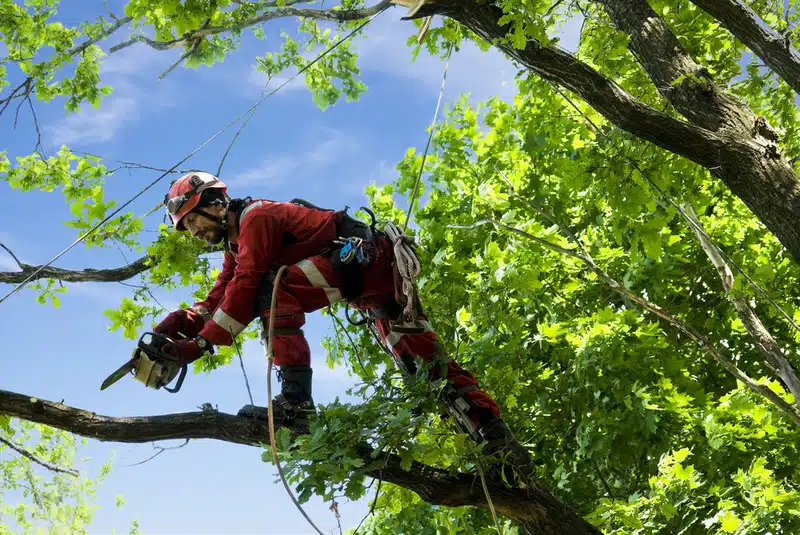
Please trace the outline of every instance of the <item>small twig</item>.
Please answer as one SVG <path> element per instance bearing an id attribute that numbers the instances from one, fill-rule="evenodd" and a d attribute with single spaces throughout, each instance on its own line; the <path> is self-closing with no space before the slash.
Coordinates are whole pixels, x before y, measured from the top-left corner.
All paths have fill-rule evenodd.
<path id="1" fill-rule="evenodd" d="M 11 94 L 7 97 L 0 99 L 0 104 L 2 107 L 0 110 L 0 115 L 2 115 L 8 107 L 13 99 L 28 96 L 32 90 L 32 78 L 29 77 L 17 87 L 11 91 Z M 24 89 L 25 90 L 24 94 L 19 94 L 19 92 Z"/>
<path id="2" fill-rule="evenodd" d="M 595 459 L 594 463 L 597 474 L 607 494 L 610 499 L 614 499 L 614 495 L 611 490 L 604 476 L 603 475 L 599 465 Z"/>
<path id="3" fill-rule="evenodd" d="M 355 530 L 354 529 L 353 535 L 357 535 L 358 531 L 362 525 L 365 520 L 374 513 L 375 509 L 381 489 L 383 479 L 379 479 L 374 498 L 370 509 L 366 515 L 362 519 L 359 523 Z"/>
<path id="4" fill-rule="evenodd" d="M 0 242 L 0 247 L 1 247 L 8 252 L 15 261 L 20 268 L 20 269 L 24 271 L 26 269 L 25 266 L 8 247 L 1 243 Z"/>
<path id="5" fill-rule="evenodd" d="M 39 457 L 28 451 L 21 445 L 15 443 L 10 440 L 0 436 L 0 441 L 23 456 L 35 463 L 49 470 L 60 473 L 64 473 L 77 478 L 80 474 L 76 469 L 60 467 L 54 464 L 39 458 Z"/>
<path id="6" fill-rule="evenodd" d="M 185 174 L 190 172 L 190 170 L 171 170 L 143 164 L 135 162 L 131 162 L 120 160 L 116 160 L 123 165 L 108 171 L 108 175 L 120 169 L 144 169 L 162 172 L 177 174 Z"/>
<path id="7" fill-rule="evenodd" d="M 564 234 L 580 248 L 582 253 L 588 258 L 592 258 L 582 243 L 567 226 L 563 224 L 553 216 L 540 207 L 538 204 L 524 198 L 516 193 L 512 184 L 502 171 L 495 165 L 493 165 L 495 169 L 509 186 L 509 195 L 527 206 L 558 227 L 561 231 Z"/>
<path id="8" fill-rule="evenodd" d="M 37 115 L 34 108 L 30 95 L 26 97 L 27 102 L 28 100 L 30 110 L 34 121 L 34 124 L 37 135 L 37 142 L 35 148 L 35 150 L 40 156 L 43 161 L 47 158 L 44 156 L 42 148 L 42 135 Z"/>
<path id="9" fill-rule="evenodd" d="M 141 465 L 155 458 L 160 455 L 164 452 L 168 450 L 173 450 L 180 449 L 184 447 L 188 444 L 190 439 L 187 438 L 183 443 L 177 446 L 165 447 L 160 446 L 153 444 L 154 449 L 158 450 L 155 454 L 144 460 L 133 464 L 125 465 L 123 466 L 127 467 L 131 467 Z"/>
<path id="10" fill-rule="evenodd" d="M 348 339 L 357 358 L 360 365 L 365 376 L 369 376 L 363 363 L 358 347 L 355 343 L 350 334 L 342 323 L 340 319 L 332 310 L 329 304 L 328 311 L 334 320 L 342 330 Z"/>
<path id="11" fill-rule="evenodd" d="M 239 30 L 272 20 L 287 17 L 294 17 L 316 19 L 337 22 L 354 21 L 368 18 L 383 11 L 391 5 L 391 0 L 382 0 L 377 4 L 370 7 L 355 9 L 315 9 L 286 7 L 276 10 L 271 10 L 261 15 L 236 24 L 235 28 Z M 177 47 L 203 37 L 233 31 L 234 25 L 229 26 L 215 26 L 201 28 L 187 33 L 181 37 L 167 41 L 159 41 L 153 40 L 143 35 L 136 35 L 109 48 L 109 54 L 115 53 L 136 43 L 143 43 L 156 50 L 162 51 Z"/>
<path id="12" fill-rule="evenodd" d="M 248 395 L 251 405 L 255 406 L 254 398 L 253 398 L 251 390 L 243 361 L 242 353 L 241 352 L 237 341 L 231 329 L 229 329 L 235 349 L 237 353 L 243 374 Z"/>
<path id="13" fill-rule="evenodd" d="M 190 56 L 197 51 L 201 43 L 205 39 L 201 38 L 197 38 L 192 44 L 189 50 L 184 53 L 165 71 L 158 76 L 158 79 L 161 80 L 167 76 Z"/>
<path id="14" fill-rule="evenodd" d="M 110 17 L 115 21 L 119 21 L 119 19 L 113 12 L 110 8 L 108 4 L 107 0 L 103 0 L 104 5 Z"/>
<path id="15" fill-rule="evenodd" d="M 338 505 L 335 499 L 335 495 L 332 498 L 332 503 L 329 509 L 334 513 L 337 523 L 340 535 L 343 535 L 343 531 L 341 523 L 341 516 L 339 512 Z"/>

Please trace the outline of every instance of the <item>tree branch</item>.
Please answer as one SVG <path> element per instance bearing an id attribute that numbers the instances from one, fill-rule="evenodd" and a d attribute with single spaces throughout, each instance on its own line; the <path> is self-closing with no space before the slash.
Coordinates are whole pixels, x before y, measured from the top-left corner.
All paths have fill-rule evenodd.
<path id="1" fill-rule="evenodd" d="M 740 370 L 731 360 L 715 347 L 706 337 L 674 315 L 629 290 L 596 265 L 592 259 L 573 249 L 567 249 L 524 231 L 491 219 L 484 219 L 469 225 L 462 225 L 450 224 L 448 228 L 470 229 L 489 224 L 501 228 L 535 242 L 556 252 L 570 256 L 579 260 L 585 264 L 615 291 L 671 324 L 685 334 L 707 352 L 737 379 L 754 392 L 760 395 L 789 417 L 796 425 L 800 426 L 800 410 L 788 403 L 765 385 L 759 383 Z"/>
<path id="2" fill-rule="evenodd" d="M 70 270 L 49 266 L 43 269 L 37 273 L 35 279 L 51 278 L 67 282 L 117 282 L 126 280 L 150 269 L 149 263 L 152 257 L 145 256 L 123 267 L 107 269 L 94 269 L 88 268 L 81 270 Z M 0 283 L 9 283 L 14 284 L 22 282 L 31 274 L 37 271 L 40 266 L 34 266 L 22 263 L 14 257 L 23 271 L 15 272 L 0 272 Z"/>
<path id="3" fill-rule="evenodd" d="M 732 294 L 733 280 L 733 275 L 727 264 L 721 256 L 716 248 L 706 237 L 706 233 L 700 223 L 691 205 L 686 202 L 684 210 L 694 223 L 693 230 L 700 243 L 701 247 L 717 268 L 722 280 L 724 290 L 732 302 L 753 341 L 765 358 L 766 365 L 782 380 L 783 384 L 795 397 L 795 411 L 800 400 L 800 380 L 793 365 L 785 356 L 770 333 L 742 295 Z"/>
<path id="4" fill-rule="evenodd" d="M 629 47 L 662 95 L 683 115 L 693 123 L 715 132 L 724 129 L 745 133 L 749 138 L 756 116 L 715 85 L 707 69 L 694 60 L 669 27 L 662 17 L 657 14 L 646 0 L 600 0 L 616 27 L 631 37 Z"/>
<path id="5" fill-rule="evenodd" d="M 105 30 L 101 32 L 96 36 L 88 39 L 73 48 L 67 52 L 70 56 L 78 55 L 97 42 L 102 40 L 114 33 L 120 28 L 133 20 L 132 16 L 131 17 L 115 18 L 115 22 Z M 28 98 L 33 90 L 33 77 L 27 77 L 21 84 L 12 90 L 10 95 L 0 100 L 0 116 L 3 113 L 13 99 L 24 96 Z M 20 93 L 24 89 L 24 93 Z"/>
<path id="6" fill-rule="evenodd" d="M 103 441 L 138 443 L 175 439 L 209 439 L 261 447 L 269 443 L 268 423 L 213 411 L 209 411 L 133 417 L 111 417 L 10 391 L 0 390 L 0 414 L 50 426 L 83 436 Z M 365 444 L 358 452 L 365 462 L 367 475 L 409 489 L 431 504 L 453 507 L 470 506 L 486 508 L 486 500 L 482 489 L 476 484 L 474 475 L 457 474 L 414 462 L 408 472 L 402 468 L 400 457 L 392 454 L 381 453 L 373 457 L 373 450 Z M 529 534 L 556 535 L 601 535 L 598 531 L 543 489 L 526 489 L 510 488 L 498 481 L 487 481 L 497 511 L 520 524 Z M 291 428 L 292 435 L 296 436 L 302 431 Z"/>
<path id="7" fill-rule="evenodd" d="M 176 47 L 190 44 L 194 46 L 204 37 L 246 28 L 275 19 L 287 17 L 300 17 L 339 22 L 358 20 L 372 16 L 380 12 L 391 4 L 391 0 L 382 0 L 377 4 L 368 8 L 347 10 L 339 9 L 319 9 L 286 7 L 278 8 L 247 20 L 235 26 L 211 26 L 188 32 L 182 37 L 166 41 L 156 41 L 142 35 L 136 35 L 110 48 L 108 53 L 115 53 L 138 42 L 144 43 L 154 49 L 163 51 Z"/>
<path id="8" fill-rule="evenodd" d="M 740 0 L 690 0 L 696 5 L 717 20 L 737 38 L 763 60 L 765 64 L 775 72 L 791 86 L 795 92 L 800 93 L 800 56 L 787 38 L 779 34 L 767 25 L 749 6 Z"/>
<path id="9" fill-rule="evenodd" d="M 1 243 L 0 242 L 0 247 L 7 251 L 21 269 L 25 270 L 25 265 L 23 265 L 17 257 L 8 247 Z"/>
<path id="10" fill-rule="evenodd" d="M 0 437 L 0 442 L 7 445 L 8 447 L 37 464 L 47 469 L 55 472 L 62 473 L 76 477 L 80 474 L 77 470 L 70 468 L 64 468 L 57 465 L 41 459 L 32 453 L 26 450 L 23 446 L 3 437 Z"/>

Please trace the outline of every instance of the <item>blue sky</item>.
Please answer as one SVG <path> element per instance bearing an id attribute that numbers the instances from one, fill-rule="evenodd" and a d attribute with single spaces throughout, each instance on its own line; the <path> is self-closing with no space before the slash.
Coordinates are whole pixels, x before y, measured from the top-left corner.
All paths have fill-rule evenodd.
<path id="1" fill-rule="evenodd" d="M 422 54 L 414 64 L 404 42 L 416 28 L 400 19 L 405 10 L 396 7 L 373 21 L 357 44 L 364 81 L 369 88 L 358 103 L 342 103 L 323 112 L 316 108 L 302 82 L 291 84 L 263 104 L 230 153 L 222 173 L 232 195 L 288 200 L 299 196 L 331 209 L 365 204 L 364 188 L 370 183 L 384 184 L 395 179 L 394 166 L 409 147 L 424 148 L 445 65 Z M 240 49 L 214 68 L 178 69 L 159 82 L 157 76 L 176 59 L 180 51 L 158 52 L 139 44 L 106 58 L 101 77 L 116 90 L 96 111 L 87 105 L 80 114 L 68 117 L 59 103 L 35 102 L 46 154 L 53 154 L 60 144 L 105 157 L 110 168 L 120 159 L 167 169 L 257 100 L 265 80 L 253 69 L 254 57 L 279 47 L 279 30 L 293 31 L 294 22 L 277 20 L 265 27 L 269 38 L 261 42 L 247 35 Z M 149 415 L 193 410 L 206 401 L 232 413 L 248 401 L 241 370 L 236 362 L 207 376 L 190 375 L 179 395 L 150 390 L 127 378 L 101 394 L 99 386 L 106 375 L 129 358 L 134 343 L 107 329 L 109 321 L 101 314 L 131 292 L 120 284 L 69 284 L 59 309 L 35 303 L 33 292 L 25 290 L 0 305 L 0 323 L 4 336 L 4 355 L 0 361 L 0 387 L 114 416 Z M 89 474 L 114 454 L 114 471 L 99 490 L 91 534 L 124 533 L 135 518 L 144 534 L 295 534 L 311 532 L 279 483 L 273 466 L 260 461 L 260 449 L 210 441 L 194 441 L 180 450 L 166 452 L 146 464 L 130 467 L 155 453 L 151 445 L 106 444 L 92 441 L 79 452 L 90 457 Z M 77 238 L 62 222 L 71 217 L 60 192 L 18 192 L 0 184 L 0 240 L 25 263 L 42 264 Z M 476 102 L 494 95 L 511 98 L 516 68 L 494 50 L 484 53 L 468 46 L 452 57 L 444 102 L 469 91 Z M 319 313 L 309 315 L 305 331 L 313 352 L 315 402 L 328 403 L 354 383 L 345 369 L 327 369 L 320 341 L 332 327 Z M 138 256 L 135 251 L 85 249 L 81 244 L 54 263 L 61 268 L 117 267 Z M 28 111 L 23 107 L 19 126 L 13 130 L 13 112 L 0 117 L 0 147 L 12 157 L 31 153 L 36 139 Z M 151 171 L 122 171 L 109 178 L 106 196 L 122 203 L 159 175 Z M 244 347 L 244 361 L 257 402 L 266 403 L 266 364 L 259 343 Z M 180 167 L 214 171 L 233 134 L 232 129 Z M 58 17 L 68 25 L 106 13 L 102 1 L 65 2 Z M 314 499 L 305 508 L 324 532 L 338 532 L 330 506 Z M 370 496 L 358 503 L 339 502 L 343 528 L 356 526 L 368 509 Z M 143 215 L 163 198 L 167 178 L 128 207 Z M 142 241 L 146 243 L 164 215 L 161 210 L 146 219 Z M 161 297 L 168 308 L 189 297 L 187 290 Z M 16 270 L 12 258 L 0 250 L 0 270 Z M 118 493 L 127 500 L 123 508 L 114 506 Z M 104 45 L 104 50 L 123 37 L 124 33 Z M 120 13 L 120 1 L 109 5 Z M 0 285 L 4 295 L 12 286 Z"/>

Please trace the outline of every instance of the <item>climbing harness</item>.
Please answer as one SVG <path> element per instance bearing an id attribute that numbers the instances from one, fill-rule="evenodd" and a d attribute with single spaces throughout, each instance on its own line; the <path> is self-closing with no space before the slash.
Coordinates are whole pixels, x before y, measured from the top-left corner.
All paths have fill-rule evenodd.
<path id="1" fill-rule="evenodd" d="M 162 334 L 147 332 L 140 337 L 131 359 L 106 378 L 99 389 L 104 390 L 128 374 L 132 373 L 135 379 L 148 387 L 156 389 L 162 388 L 171 393 L 176 393 L 180 390 L 187 373 L 187 365 L 180 366 L 176 357 L 166 354 L 163 350 L 163 346 L 174 343 L 172 339 Z M 175 386 L 171 388 L 166 386 L 180 373 Z"/>

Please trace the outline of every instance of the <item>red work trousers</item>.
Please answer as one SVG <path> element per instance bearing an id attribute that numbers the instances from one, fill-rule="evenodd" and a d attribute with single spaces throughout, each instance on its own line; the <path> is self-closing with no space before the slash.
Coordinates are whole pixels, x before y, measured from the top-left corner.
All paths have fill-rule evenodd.
<path id="1" fill-rule="evenodd" d="M 274 325 L 276 329 L 300 329 L 305 323 L 305 314 L 331 305 L 343 299 L 341 281 L 328 256 L 316 256 L 301 261 L 285 270 L 279 283 Z M 396 303 L 393 270 L 394 257 L 391 242 L 383 235 L 376 239 L 370 264 L 363 269 L 364 281 L 362 296 L 350 303 L 357 308 L 377 308 Z M 404 354 L 411 357 L 421 357 L 426 363 L 442 356 L 438 352 L 437 336 L 424 316 L 420 315 L 416 320 L 426 327 L 422 333 L 400 333 L 392 330 L 388 319 L 376 319 L 376 326 L 383 343 L 390 347 L 395 358 L 399 359 Z M 310 349 L 303 333 L 293 334 L 275 334 L 273 342 L 275 364 L 279 366 L 310 366 Z M 477 383 L 472 374 L 459 366 L 453 359 L 446 361 L 446 378 L 456 390 L 472 386 L 476 388 L 464 394 L 475 406 L 490 410 L 495 416 L 499 416 L 499 407 L 489 395 L 476 387 Z M 430 366 L 430 375 L 433 380 L 440 378 L 440 366 Z M 264 325 L 268 325 L 270 310 L 261 315 Z"/>

